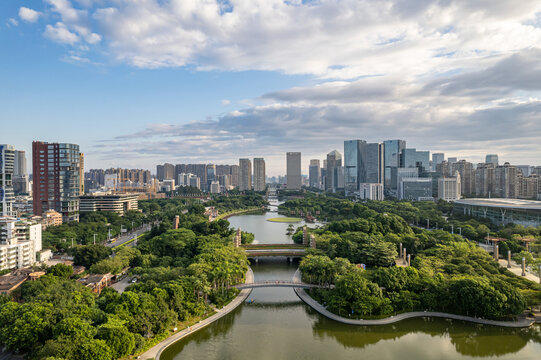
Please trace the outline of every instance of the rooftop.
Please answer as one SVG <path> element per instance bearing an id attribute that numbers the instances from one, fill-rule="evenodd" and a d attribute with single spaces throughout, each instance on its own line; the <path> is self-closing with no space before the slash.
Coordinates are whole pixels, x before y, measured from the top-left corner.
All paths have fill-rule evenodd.
<path id="1" fill-rule="evenodd" d="M 508 208 L 530 210 L 541 210 L 541 201 L 528 200 L 520 199 L 512 199 L 476 198 L 472 198 L 470 199 L 463 199 L 454 201 L 458 204 L 477 206 L 481 206 L 503 208 Z"/>

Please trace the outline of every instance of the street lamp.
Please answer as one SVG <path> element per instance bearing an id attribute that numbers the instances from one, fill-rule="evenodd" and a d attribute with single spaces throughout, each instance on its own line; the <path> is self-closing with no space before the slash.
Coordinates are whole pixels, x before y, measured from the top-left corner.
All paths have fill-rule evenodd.
<path id="1" fill-rule="evenodd" d="M 430 226 L 429 228 L 430 221 L 429 223 L 429 218 L 427 218 L 427 230 L 429 230 Z"/>

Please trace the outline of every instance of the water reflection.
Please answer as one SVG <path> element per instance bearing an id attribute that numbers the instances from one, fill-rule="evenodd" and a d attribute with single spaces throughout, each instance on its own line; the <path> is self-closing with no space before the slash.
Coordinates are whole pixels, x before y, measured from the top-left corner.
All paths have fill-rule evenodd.
<path id="1" fill-rule="evenodd" d="M 435 318 L 425 318 L 411 319 L 390 325 L 361 327 L 341 324 L 323 317 L 300 301 L 291 288 L 261 288 L 254 289 L 245 303 L 225 317 L 168 348 L 161 357 L 165 360 L 196 359 L 216 360 L 229 359 L 286 360 L 309 359 L 417 359 L 421 360 L 436 359 L 450 360 L 493 357 L 500 359 L 526 360 L 541 359 L 541 331 L 539 325 L 526 329 L 508 329 Z M 261 260 L 256 264 L 252 264 L 256 281 L 272 279 L 286 280 L 291 278 L 299 264 L 288 264 L 284 257 Z"/>

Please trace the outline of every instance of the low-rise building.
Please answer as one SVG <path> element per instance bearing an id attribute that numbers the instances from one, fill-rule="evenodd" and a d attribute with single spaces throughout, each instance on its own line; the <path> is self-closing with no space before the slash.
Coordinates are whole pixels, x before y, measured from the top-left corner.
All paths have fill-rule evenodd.
<path id="1" fill-rule="evenodd" d="M 36 262 L 36 253 L 42 250 L 42 229 L 41 224 L 26 220 L 20 220 L 8 217 L 2 217 L 0 220 L 0 270 L 11 269 L 18 269 L 32 265 Z"/>
<path id="2" fill-rule="evenodd" d="M 110 285 L 112 276 L 109 272 L 108 274 L 93 274 L 87 275 L 77 280 L 84 285 L 89 288 L 95 293 L 100 294 L 102 290 L 106 287 Z"/>
<path id="3" fill-rule="evenodd" d="M 399 199 L 415 201 L 420 201 L 433 200 L 432 191 L 432 178 L 402 178 L 399 184 Z"/>
<path id="4" fill-rule="evenodd" d="M 45 230 L 47 227 L 54 226 L 62 225 L 63 221 L 62 220 L 62 214 L 52 209 L 48 210 L 43 213 L 42 225 L 42 229 Z"/>
<path id="5" fill-rule="evenodd" d="M 102 195 L 86 195 L 80 197 L 80 212 L 89 212 L 104 211 L 115 212 L 123 216 L 129 210 L 138 210 L 138 200 L 139 194 L 104 194 Z"/>
<path id="6" fill-rule="evenodd" d="M 486 199 L 475 198 L 458 200 L 454 203 L 454 212 L 459 214 L 490 219 L 495 224 L 504 224 L 512 223 L 536 227 L 541 226 L 541 201 L 517 199 Z"/>

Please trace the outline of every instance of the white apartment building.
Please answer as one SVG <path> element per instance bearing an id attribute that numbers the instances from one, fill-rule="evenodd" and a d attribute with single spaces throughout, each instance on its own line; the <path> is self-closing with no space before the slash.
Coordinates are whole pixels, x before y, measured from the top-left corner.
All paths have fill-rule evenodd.
<path id="1" fill-rule="evenodd" d="M 0 217 L 0 270 L 20 268 L 32 265 L 36 262 L 36 253 L 42 250 L 42 228 L 41 224 L 25 220 L 20 220 L 9 217 Z"/>

